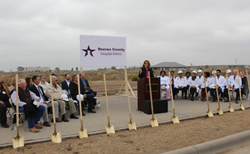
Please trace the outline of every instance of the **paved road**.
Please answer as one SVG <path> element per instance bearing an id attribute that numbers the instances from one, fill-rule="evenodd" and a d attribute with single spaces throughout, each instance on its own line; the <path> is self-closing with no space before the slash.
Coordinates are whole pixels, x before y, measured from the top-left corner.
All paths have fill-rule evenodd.
<path id="1" fill-rule="evenodd" d="M 247 144 L 245 145 L 231 149 L 227 151 L 218 153 L 219 154 L 249 154 L 250 152 L 250 144 Z"/>
<path id="2" fill-rule="evenodd" d="M 117 130 L 127 128 L 127 122 L 129 121 L 128 106 L 126 97 L 116 96 L 108 96 L 109 107 L 110 111 L 111 123 L 115 128 Z M 107 115 L 105 101 L 105 97 L 99 97 L 97 102 L 101 102 L 101 107 L 98 109 L 96 114 L 90 113 L 86 113 L 86 115 L 83 119 L 84 124 L 84 128 L 87 128 L 88 133 L 93 133 L 103 131 L 105 131 L 105 127 L 107 124 Z M 207 103 L 196 100 L 193 102 L 189 100 L 185 100 L 178 97 L 175 101 L 176 112 L 179 119 L 188 118 L 203 115 L 205 115 L 207 110 Z M 70 119 L 70 122 L 66 123 L 65 122 L 59 123 L 57 125 L 58 132 L 60 132 L 63 138 L 70 136 L 78 136 L 77 130 L 80 129 L 80 120 Z M 42 139 L 50 139 L 50 134 L 53 133 L 53 127 L 45 127 L 38 133 L 33 133 L 29 132 L 26 123 L 26 133 L 23 127 L 20 128 L 20 134 L 25 137 L 25 141 L 32 141 Z M 148 125 L 150 124 L 149 121 L 151 119 L 151 115 L 144 114 L 143 112 L 137 110 L 137 99 L 130 98 L 131 104 L 133 120 L 137 126 Z M 12 145 L 12 137 L 16 136 L 16 131 L 9 129 L 5 129 L 0 127 L 0 146 L 8 145 Z M 171 117 L 173 113 L 171 111 L 167 113 L 156 114 L 154 118 L 157 118 L 159 123 L 167 122 L 171 121 Z M 211 111 L 216 113 L 218 105 L 217 103 L 210 103 Z M 228 103 L 221 102 L 221 107 L 224 111 L 228 111 Z M 249 101 L 245 100 L 244 99 L 243 104 L 245 107 L 249 107 Z M 232 103 L 233 109 L 238 109 L 240 108 L 238 104 Z M 9 120 L 8 123 L 11 127 L 13 126 L 12 121 L 13 120 Z M 172 105 L 170 100 L 169 105 L 169 110 L 172 110 Z"/>

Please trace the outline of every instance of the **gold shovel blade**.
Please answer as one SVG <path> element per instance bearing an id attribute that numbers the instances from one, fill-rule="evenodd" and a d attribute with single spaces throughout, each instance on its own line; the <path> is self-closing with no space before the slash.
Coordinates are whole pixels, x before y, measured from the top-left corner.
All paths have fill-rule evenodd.
<path id="1" fill-rule="evenodd" d="M 137 130 L 136 123 L 134 122 L 128 122 L 127 125 L 129 130 Z"/>
<path id="2" fill-rule="evenodd" d="M 171 118 L 173 123 L 175 124 L 180 123 L 179 120 L 177 116 Z"/>
<path id="3" fill-rule="evenodd" d="M 233 107 L 229 107 L 229 110 L 231 113 L 235 111 L 234 110 Z"/>
<path id="4" fill-rule="evenodd" d="M 79 129 L 81 130 L 78 130 L 79 137 L 80 139 L 84 138 L 88 138 L 88 136 L 87 129 L 82 129 L 84 130 Z"/>
<path id="5" fill-rule="evenodd" d="M 105 129 L 107 134 L 112 134 L 110 133 L 115 134 L 115 130 L 113 125 L 109 126 L 106 126 Z"/>
<path id="6" fill-rule="evenodd" d="M 207 112 L 208 117 L 214 117 L 213 113 L 210 111 Z"/>
<path id="7" fill-rule="evenodd" d="M 158 121 L 157 119 L 150 119 L 151 128 L 152 127 L 158 127 L 159 126 Z"/>
<path id="8" fill-rule="evenodd" d="M 51 134 L 51 141 L 54 143 L 61 143 L 61 133 L 59 133 L 53 134 L 55 133 Z"/>
<path id="9" fill-rule="evenodd" d="M 243 105 L 242 103 L 240 106 L 241 110 L 245 110 L 244 106 Z"/>
<path id="10" fill-rule="evenodd" d="M 223 113 L 222 109 L 217 109 L 217 111 L 219 114 L 220 115 L 224 114 Z"/>
<path id="11" fill-rule="evenodd" d="M 16 137 L 12 138 L 13 148 L 15 149 L 19 147 L 24 147 L 24 136 L 19 136 L 19 138 Z"/>

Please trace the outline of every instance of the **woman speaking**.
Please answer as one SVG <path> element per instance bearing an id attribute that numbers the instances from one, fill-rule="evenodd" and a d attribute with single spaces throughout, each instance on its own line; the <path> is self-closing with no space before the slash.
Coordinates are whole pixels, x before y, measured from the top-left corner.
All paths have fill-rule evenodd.
<path id="1" fill-rule="evenodd" d="M 150 71 L 150 76 L 151 78 L 154 77 L 153 71 L 151 67 L 150 69 L 150 62 L 147 60 L 145 60 L 143 64 L 142 68 L 140 68 L 139 72 L 139 76 L 138 74 L 139 78 L 148 78 L 149 76 L 149 74 L 148 74 Z"/>

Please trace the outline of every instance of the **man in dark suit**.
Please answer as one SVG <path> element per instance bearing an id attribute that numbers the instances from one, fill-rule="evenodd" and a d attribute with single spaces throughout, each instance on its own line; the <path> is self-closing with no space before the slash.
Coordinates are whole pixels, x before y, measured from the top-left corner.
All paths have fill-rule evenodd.
<path id="1" fill-rule="evenodd" d="M 92 110 L 94 109 L 92 108 L 95 103 L 95 101 L 94 97 L 95 97 L 97 93 L 90 88 L 89 85 L 88 81 L 85 79 L 85 75 L 84 73 L 80 73 L 80 83 L 81 93 L 83 90 L 84 94 L 84 98 L 86 98 L 91 105 L 88 106 L 88 112 L 91 113 L 95 113 L 97 112 Z"/>
<path id="2" fill-rule="evenodd" d="M 36 94 L 36 96 L 41 97 L 39 98 L 43 100 L 43 104 L 42 104 L 45 108 L 44 115 L 43 113 L 43 118 L 44 122 L 43 125 L 49 127 L 51 126 L 49 122 L 48 113 L 48 112 L 47 108 L 52 106 L 52 104 L 49 100 L 48 98 L 44 93 L 43 88 L 39 85 L 40 81 L 40 77 L 36 75 L 32 77 L 32 80 L 34 84 L 29 87 L 29 90 Z M 59 115 L 58 104 L 58 102 L 54 101 L 54 106 L 55 112 L 56 122 L 62 122 L 59 118 L 58 120 Z"/>
<path id="3" fill-rule="evenodd" d="M 69 91 L 69 86 L 71 81 L 70 80 L 70 74 L 65 74 L 64 77 L 65 75 L 65 80 L 61 83 L 62 89 L 63 90 Z"/>

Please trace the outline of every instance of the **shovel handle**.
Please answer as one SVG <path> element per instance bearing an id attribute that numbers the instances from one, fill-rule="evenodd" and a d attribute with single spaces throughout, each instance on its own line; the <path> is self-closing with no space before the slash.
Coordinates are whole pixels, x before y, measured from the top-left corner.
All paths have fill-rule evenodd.
<path id="1" fill-rule="evenodd" d="M 209 101 L 207 91 L 206 82 L 205 78 L 204 71 L 203 72 L 204 86 L 206 95 L 207 103 L 208 111 L 207 112 L 211 111 L 210 110 Z"/>
<path id="2" fill-rule="evenodd" d="M 217 97 L 218 105 L 218 111 L 220 108 L 220 100 L 218 90 L 216 77 L 214 72 L 214 77 L 216 88 Z"/>
<path id="3" fill-rule="evenodd" d="M 103 74 L 104 82 L 105 93 L 106 101 L 107 115 L 108 123 L 109 128 L 110 126 L 110 121 L 109 110 L 108 101 L 107 94 L 106 81 L 106 74 L 105 73 Z"/>
<path id="4" fill-rule="evenodd" d="M 228 107 L 230 110 L 231 106 L 231 99 L 229 85 L 228 80 L 227 69 L 226 72 L 227 85 L 228 89 L 227 87 L 228 91 L 228 95 L 229 101 L 229 107 Z"/>
<path id="5" fill-rule="evenodd" d="M 242 101 L 241 90 L 240 79 L 241 79 L 239 75 L 239 71 L 237 69 L 238 80 L 239 90 L 240 98 L 240 102 L 241 100 L 240 107 L 242 105 Z"/>
<path id="6" fill-rule="evenodd" d="M 81 98 L 80 94 L 81 96 L 80 85 L 80 80 L 79 75 L 77 75 L 78 83 L 78 97 L 79 95 L 78 100 L 80 113 L 81 127 L 82 129 L 83 126 L 83 124 L 82 119 L 83 121 L 82 114 L 82 106 L 81 102 L 82 102 Z"/>
<path id="7" fill-rule="evenodd" d="M 171 96 L 172 103 L 173 113 L 173 117 L 175 117 L 175 109 L 174 104 L 173 93 L 171 80 L 170 71 L 169 74 L 169 80 L 170 84 Z"/>
<path id="8" fill-rule="evenodd" d="M 153 101 L 152 94 L 151 83 L 151 79 L 150 72 L 148 72 L 149 88 L 150 90 L 150 96 L 151 106 L 152 118 L 154 121 L 154 114 Z"/>
<path id="9" fill-rule="evenodd" d="M 54 104 L 53 91 L 52 78 L 51 74 L 50 76 L 50 80 L 51 94 L 52 108 L 53 117 L 54 129 L 54 134 L 56 134 L 56 126 L 55 113 Z"/>
<path id="10" fill-rule="evenodd" d="M 19 137 L 19 107 L 18 102 L 19 104 L 18 90 L 18 74 L 16 74 L 16 123 L 17 133 L 17 137 Z"/>

